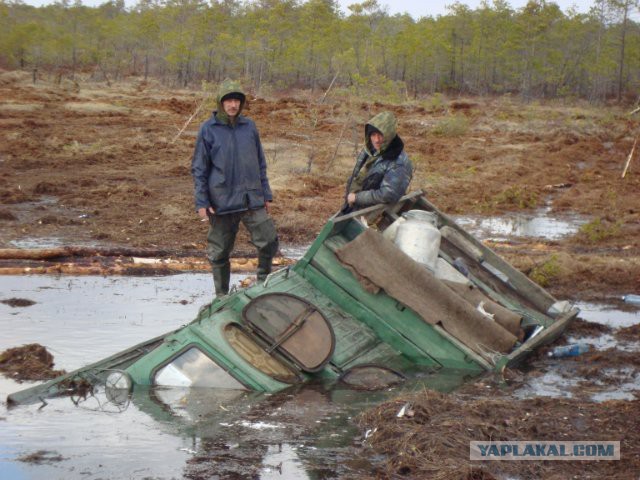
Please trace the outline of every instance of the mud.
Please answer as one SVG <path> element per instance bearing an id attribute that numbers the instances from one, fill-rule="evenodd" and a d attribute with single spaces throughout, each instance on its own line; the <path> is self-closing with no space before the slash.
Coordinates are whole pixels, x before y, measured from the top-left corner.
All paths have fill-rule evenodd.
<path id="1" fill-rule="evenodd" d="M 633 340 L 640 341 L 640 324 L 639 324 L 623 328 L 619 330 L 616 334 L 617 337 L 621 339 Z"/>
<path id="2" fill-rule="evenodd" d="M 508 234 L 485 243 L 559 298 L 606 301 L 637 291 L 640 280 L 640 165 L 635 159 L 625 179 L 619 177 L 640 125 L 616 107 L 595 107 L 584 104 L 522 103 L 510 98 L 426 99 L 395 105 L 332 94 L 322 106 L 304 92 L 289 92 L 268 98 L 250 98 L 247 111 L 260 129 L 275 198 L 272 209 L 283 246 L 307 244 L 313 240 L 328 217 L 341 207 L 345 181 L 351 171 L 365 121 L 383 108 L 399 115 L 399 131 L 416 168 L 411 189 L 424 188 L 433 204 L 448 214 L 489 217 L 526 212 L 531 218 L 543 209 L 546 218 L 580 214 L 581 226 L 552 238 L 515 238 Z M 0 249 L 68 246 L 145 248 L 172 252 L 158 257 L 158 264 L 136 263 L 133 257 L 38 260 L 0 263 L 3 273 L 56 273 L 131 274 L 205 270 L 204 243 L 207 227 L 193 212 L 190 160 L 200 117 L 176 136 L 200 101 L 201 92 L 169 90 L 138 83 L 105 86 L 85 84 L 71 91 L 48 84 L 29 85 L 27 76 L 17 76 L 10 82 L 0 81 L 0 101 Z M 638 325 L 615 330 L 607 326 L 577 320 L 567 334 L 573 338 L 604 337 L 631 345 L 629 349 L 599 348 L 577 358 L 549 360 L 542 349 L 523 370 L 506 370 L 501 378 L 485 378 L 450 396 L 428 390 L 381 405 L 359 417 L 362 432 L 378 430 L 358 444 L 359 455 L 376 463 L 370 476 L 354 466 L 358 478 L 615 478 L 626 479 L 640 471 L 637 388 L 625 387 L 639 378 L 634 342 L 640 342 Z M 500 439 L 621 439 L 623 458 L 620 462 L 496 462 L 490 465 L 468 463 L 469 440 Z M 253 456 L 237 452 L 233 444 L 205 439 L 183 474 L 189 478 L 206 478 L 223 473 L 229 478 L 249 478 L 259 476 Z M 29 354 L 3 352 L 0 365 L 21 359 L 30 373 L 53 369 L 53 358 L 39 348 Z M 243 229 L 236 246 L 241 253 L 253 250 Z M 617 392 L 626 393 L 630 400 L 595 401 Z M 326 477 L 331 479 L 340 456 L 331 457 Z M 397 411 L 409 402 L 412 415 L 398 418 Z M 34 458 L 56 458 L 56 452 L 36 453 Z M 17 364 L 4 372 L 10 377 L 22 371 Z M 41 356 L 41 367 L 28 364 Z M 255 452 L 267 450 L 256 440 Z"/>
<path id="3" fill-rule="evenodd" d="M 612 332 L 612 328 L 602 324 L 587 321 L 581 318 L 577 318 L 569 327 L 566 332 L 568 335 L 579 336 L 596 336 Z"/>
<path id="4" fill-rule="evenodd" d="M 0 371 L 6 376 L 18 382 L 40 380 L 48 380 L 67 373 L 63 370 L 54 370 L 54 358 L 52 354 L 48 352 L 46 348 L 38 344 L 29 344 L 19 347 L 10 348 L 0 354 Z"/>
<path id="5" fill-rule="evenodd" d="M 265 150 L 275 201 L 272 208 L 282 244 L 307 244 L 315 237 L 328 217 L 341 207 L 345 181 L 351 171 L 355 152 L 359 149 L 363 122 L 382 109 L 393 110 L 399 117 L 399 131 L 416 168 L 411 189 L 425 188 L 430 200 L 446 213 L 488 215 L 545 209 L 547 218 L 568 213 L 583 215 L 586 222 L 579 231 L 559 239 L 538 241 L 547 250 L 524 254 L 518 244 L 507 255 L 554 294 L 579 299 L 602 299 L 603 295 L 632 293 L 640 282 L 640 210 L 636 204 L 640 189 L 639 164 L 633 162 L 625 180 L 619 177 L 639 124 L 621 109 L 583 104 L 543 103 L 524 104 L 510 98 L 422 99 L 399 105 L 356 99 L 336 90 L 321 106 L 306 92 L 287 92 L 264 99 L 251 96 L 246 113 L 258 123 Z M 206 227 L 193 212 L 190 161 L 198 125 L 209 113 L 203 113 L 176 136 L 201 100 L 201 92 L 168 90 L 136 81 L 111 87 L 81 83 L 75 92 L 44 82 L 33 85 L 19 75 L 0 87 L 0 114 L 0 197 L 2 201 L 0 247 L 34 244 L 127 246 L 164 249 L 203 256 Z M 252 251 L 242 228 L 237 248 Z"/>

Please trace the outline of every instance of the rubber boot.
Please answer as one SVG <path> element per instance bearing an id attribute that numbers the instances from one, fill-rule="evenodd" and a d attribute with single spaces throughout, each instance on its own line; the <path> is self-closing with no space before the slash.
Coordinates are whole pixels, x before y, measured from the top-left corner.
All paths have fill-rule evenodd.
<path id="1" fill-rule="evenodd" d="M 260 256 L 258 258 L 257 274 L 257 278 L 258 282 L 264 282 L 264 281 L 271 271 L 272 267 L 272 257 Z"/>
<path id="2" fill-rule="evenodd" d="M 216 297 L 220 297 L 228 294 L 229 290 L 230 276 L 230 264 L 227 264 L 221 267 L 213 266 L 212 269 L 215 292 Z"/>

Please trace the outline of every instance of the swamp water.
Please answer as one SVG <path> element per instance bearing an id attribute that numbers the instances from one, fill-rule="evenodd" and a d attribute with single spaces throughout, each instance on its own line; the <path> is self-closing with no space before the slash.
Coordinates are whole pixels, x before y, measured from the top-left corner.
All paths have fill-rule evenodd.
<path id="1" fill-rule="evenodd" d="M 377 393 L 311 386 L 270 395 L 247 392 L 200 389 L 137 389 L 131 398 L 109 398 L 103 390 L 86 399 L 66 398 L 47 400 L 47 405 L 21 406 L 7 410 L 4 400 L 9 393 L 29 387 L 28 383 L 18 384 L 0 375 L 0 479 L 143 479 L 208 478 L 311 479 L 337 478 L 370 471 L 369 459 L 357 458 L 351 446 L 362 441 L 363 434 L 350 421 L 359 412 L 399 393 L 399 388 Z M 33 306 L 17 308 L 0 303 L 0 351 L 29 343 L 40 343 L 54 355 L 57 369 L 73 370 L 155 336 L 174 330 L 194 319 L 200 306 L 209 300 L 212 284 L 209 274 L 186 274 L 163 277 L 90 277 L 14 276 L 0 277 L 0 301 L 19 297 L 37 302 Z M 455 219 L 480 238 L 528 237 L 557 238 L 574 233 L 585 220 L 581 218 L 556 219 L 544 216 L 484 218 L 462 217 Z M 516 397 L 567 396 L 571 381 L 561 359 L 553 359 L 542 377 L 533 378 L 516 393 Z M 615 329 L 640 323 L 640 311 L 595 304 L 578 304 L 583 319 L 608 325 Z M 629 372 L 629 381 L 619 388 L 594 394 L 593 402 L 613 398 L 631 399 L 640 389 L 640 379 Z M 429 387 L 443 391 L 452 390 L 466 379 L 450 375 L 427 378 L 402 388 L 411 389 Z M 598 337 L 569 341 L 586 341 L 599 350 L 613 347 L 637 352 L 640 348 L 635 342 L 621 342 L 609 334 Z M 293 249 L 290 256 L 299 256 L 303 250 Z M 244 276 L 232 276 L 232 283 L 237 283 Z"/>
<path id="2" fill-rule="evenodd" d="M 47 399 L 47 403 L 6 408 L 6 394 L 29 387 L 30 383 L 19 384 L 0 375 L 0 480 L 76 478 L 89 479 L 154 478 L 249 478 L 272 479 L 341 478 L 348 472 L 369 472 L 368 460 L 354 457 L 352 445 L 363 437 L 350 419 L 359 412 L 397 394 L 398 390 L 367 392 L 335 387 L 311 386 L 270 395 L 241 391 L 202 389 L 137 389 L 131 398 L 114 398 L 100 389 L 86 398 L 70 397 Z M 23 298 L 37 303 L 27 307 L 14 307 L 0 303 L 0 351 L 29 343 L 40 343 L 54 355 L 56 369 L 74 370 L 148 339 L 180 327 L 194 318 L 200 306 L 209 300 L 212 281 L 209 274 L 185 274 L 159 277 L 35 276 L 0 276 L 0 300 Z M 466 379 L 456 375 L 431 376 L 404 388 L 424 388 L 425 384 L 444 391 L 452 390 Z M 233 275 L 232 285 L 243 277 Z"/>
<path id="3" fill-rule="evenodd" d="M 555 240 L 577 233 L 580 227 L 589 221 L 587 217 L 577 215 L 553 216 L 549 215 L 550 208 L 546 208 L 532 213 L 512 213 L 494 217 L 478 216 L 452 216 L 457 223 L 478 238 L 484 240 L 503 241 L 510 238 L 540 238 Z"/>

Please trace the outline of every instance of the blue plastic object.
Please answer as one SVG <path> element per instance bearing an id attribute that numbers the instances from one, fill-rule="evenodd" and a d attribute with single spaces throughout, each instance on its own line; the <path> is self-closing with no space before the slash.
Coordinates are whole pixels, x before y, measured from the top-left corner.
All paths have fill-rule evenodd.
<path id="1" fill-rule="evenodd" d="M 555 358 L 568 357 L 577 356 L 587 352 L 590 350 L 590 345 L 583 343 L 578 343 L 569 345 L 556 347 L 552 351 L 548 352 L 548 356 Z"/>

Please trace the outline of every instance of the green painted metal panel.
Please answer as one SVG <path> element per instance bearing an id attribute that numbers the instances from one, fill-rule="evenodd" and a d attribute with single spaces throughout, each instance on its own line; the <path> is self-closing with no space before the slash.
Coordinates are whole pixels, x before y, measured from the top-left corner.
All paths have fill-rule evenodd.
<path id="1" fill-rule="evenodd" d="M 418 365 L 436 367 L 438 368 L 442 366 L 423 350 L 419 348 L 413 343 L 408 341 L 398 332 L 394 330 L 388 325 L 373 311 L 343 290 L 340 286 L 335 284 L 318 270 L 310 265 L 305 271 L 306 278 L 312 282 L 317 282 L 327 289 L 327 293 L 340 307 L 366 325 L 368 325 L 378 338 L 388 343 L 394 348 L 405 355 Z"/>
<path id="2" fill-rule="evenodd" d="M 226 325 L 232 322 L 239 323 L 239 314 L 231 309 L 216 312 L 215 317 L 203 318 L 166 338 L 164 343 L 141 359 L 126 370 L 136 385 L 151 385 L 153 381 L 152 376 L 155 370 L 168 362 L 187 347 L 194 345 L 203 351 L 218 364 L 251 390 L 274 392 L 290 386 L 272 378 L 256 369 L 239 355 L 225 339 L 222 331 Z"/>
<path id="3" fill-rule="evenodd" d="M 424 321 L 414 312 L 383 293 L 375 295 L 365 291 L 349 271 L 341 265 L 331 250 L 324 246 L 319 248 L 310 265 L 316 269 L 319 275 L 312 275 L 309 269 L 305 269 L 305 277 L 325 293 L 332 288 L 337 298 L 331 298 L 344 309 L 368 325 L 379 335 L 381 339 L 411 358 L 415 358 L 415 352 L 408 352 L 410 346 L 416 347 L 424 358 L 448 368 L 457 368 L 477 370 L 484 370 L 481 366 L 442 336 L 429 324 Z M 367 308 L 358 315 L 351 311 L 356 309 L 353 304 Z M 322 286 L 323 277 L 332 283 Z M 337 301 L 340 296 L 342 301 Z M 338 293 L 341 289 L 343 294 Z"/>
<path id="4" fill-rule="evenodd" d="M 408 373 L 416 368 L 415 362 L 400 353 L 396 351 L 387 344 L 383 343 L 377 343 L 374 347 L 360 355 L 351 362 L 342 366 L 344 370 L 351 368 L 358 365 L 374 364 L 383 366 L 404 373 Z M 436 367 L 424 367 L 428 370 L 436 370 Z"/>
<path id="5" fill-rule="evenodd" d="M 294 271 L 291 271 L 285 279 L 285 275 L 275 277 L 268 285 L 266 289 L 259 286 L 253 287 L 247 291 L 247 295 L 254 296 L 258 293 L 275 292 L 289 293 L 304 298 L 319 308 L 331 325 L 334 331 L 336 342 L 334 353 L 330 361 L 333 365 L 339 369 L 344 365 L 355 360 L 359 356 L 367 352 L 382 342 L 372 329 L 346 312 L 324 294 L 320 290 Z"/>

